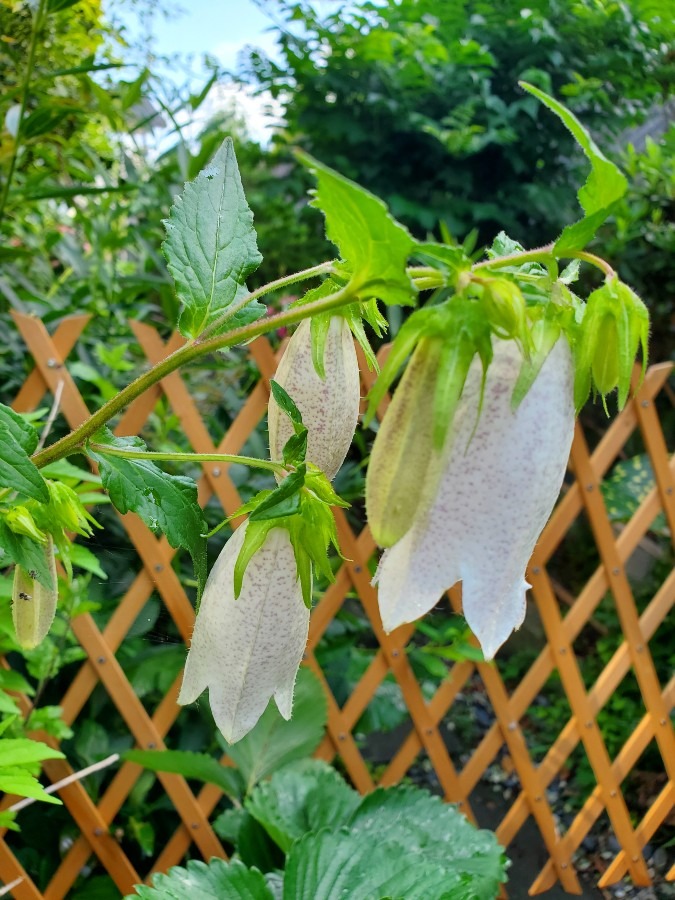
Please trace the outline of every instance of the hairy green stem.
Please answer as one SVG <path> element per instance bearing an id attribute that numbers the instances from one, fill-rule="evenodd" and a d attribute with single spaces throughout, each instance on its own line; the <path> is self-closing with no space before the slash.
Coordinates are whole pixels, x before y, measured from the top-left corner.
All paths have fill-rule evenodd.
<path id="1" fill-rule="evenodd" d="M 47 6 L 47 0 L 40 0 L 38 7 L 34 14 L 26 68 L 22 85 L 21 98 L 19 108 L 19 116 L 16 135 L 0 203 L 0 224 L 2 221 L 14 175 L 22 138 L 23 120 L 25 114 L 38 41 L 38 36 L 45 14 Z"/>
<path id="2" fill-rule="evenodd" d="M 511 265 L 512 263 L 519 264 L 527 262 L 544 262 L 551 257 L 555 245 L 551 243 L 529 251 L 524 251 L 487 260 L 477 263 L 472 266 L 472 270 L 476 270 L 486 268 L 497 268 Z"/>
<path id="3" fill-rule="evenodd" d="M 578 251 L 572 254 L 573 257 L 592 264 L 603 272 L 607 278 L 615 277 L 616 273 L 610 264 L 600 257 L 587 251 Z"/>
<path id="4" fill-rule="evenodd" d="M 199 340 L 205 340 L 221 328 L 224 324 L 235 316 L 239 311 L 258 298 L 274 291 L 331 271 L 335 261 L 327 261 L 312 267 L 280 278 L 266 284 L 245 296 L 240 300 L 230 305 L 221 316 L 214 321 L 201 333 Z"/>
<path id="5" fill-rule="evenodd" d="M 317 313 L 339 308 L 355 301 L 356 288 L 349 284 L 334 294 L 311 303 L 292 308 L 206 340 L 198 339 L 189 342 L 137 378 L 94 413 L 76 429 L 53 444 L 34 455 L 32 459 L 36 466 L 41 467 L 76 452 L 91 436 L 131 402 L 153 385 L 180 367 L 208 353 L 245 343 L 260 335 L 278 328 L 294 324 Z"/>
<path id="6" fill-rule="evenodd" d="M 218 462 L 236 464 L 241 464 L 270 471 L 281 474 L 286 474 L 286 469 L 282 464 L 251 457 L 228 454 L 213 453 L 165 452 L 146 451 L 117 448 L 102 444 L 90 443 L 90 447 L 93 451 L 102 455 L 133 459 L 141 459 L 186 462 Z"/>

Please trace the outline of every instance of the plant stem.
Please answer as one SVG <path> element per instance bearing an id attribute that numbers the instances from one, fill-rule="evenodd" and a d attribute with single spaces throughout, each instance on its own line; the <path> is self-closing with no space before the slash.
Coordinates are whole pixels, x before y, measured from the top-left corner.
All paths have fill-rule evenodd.
<path id="1" fill-rule="evenodd" d="M 101 444 L 91 443 L 90 447 L 93 451 L 104 455 L 132 459 L 142 459 L 184 462 L 218 462 L 240 464 L 267 470 L 284 475 L 286 471 L 282 464 L 256 458 L 229 454 L 206 453 L 173 452 L 129 450 Z"/>
<path id="2" fill-rule="evenodd" d="M 334 261 L 327 261 L 313 267 L 288 275 L 268 283 L 248 294 L 239 301 L 230 305 L 224 313 L 207 327 L 200 335 L 198 340 L 203 341 L 220 328 L 246 306 L 258 298 L 273 291 L 311 278 L 331 271 Z"/>
<path id="3" fill-rule="evenodd" d="M 518 264 L 529 262 L 545 261 L 551 257 L 553 250 L 554 244 L 551 243 L 529 251 L 524 251 L 495 258 L 477 263 L 472 266 L 472 270 L 487 268 L 497 268 L 511 265 L 513 263 Z"/>
<path id="4" fill-rule="evenodd" d="M 19 108 L 19 116 L 16 135 L 0 203 L 0 224 L 2 221 L 14 175 L 20 148 L 24 118 L 37 47 L 39 31 L 43 21 L 47 5 L 47 0 L 40 0 L 39 4 L 33 19 L 27 62 L 22 85 L 21 98 Z"/>
<path id="5" fill-rule="evenodd" d="M 294 324 L 317 313 L 328 311 L 347 305 L 355 301 L 356 288 L 348 284 L 334 294 L 305 305 L 292 308 L 206 340 L 196 339 L 186 344 L 133 381 L 70 433 L 32 457 L 34 464 L 41 467 L 78 451 L 86 440 L 137 397 L 153 385 L 183 365 L 211 352 L 247 342 L 260 335 L 278 328 Z"/>
<path id="6" fill-rule="evenodd" d="M 578 251 L 572 254 L 572 258 L 577 258 L 583 261 L 587 262 L 601 270 L 607 278 L 613 278 L 616 274 L 612 266 L 599 256 L 586 251 Z"/>

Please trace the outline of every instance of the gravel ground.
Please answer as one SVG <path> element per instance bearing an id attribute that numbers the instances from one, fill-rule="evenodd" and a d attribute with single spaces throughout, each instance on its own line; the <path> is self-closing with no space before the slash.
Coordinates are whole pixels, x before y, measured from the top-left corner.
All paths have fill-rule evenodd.
<path id="1" fill-rule="evenodd" d="M 575 865 L 582 884 L 582 900 L 675 900 L 675 883 L 665 883 L 664 874 L 675 863 L 675 849 L 646 845 L 644 854 L 654 885 L 648 888 L 636 888 L 628 880 L 603 891 L 595 886 L 601 875 L 620 848 L 606 818 L 602 816 L 575 854 Z M 494 830 L 501 820 L 520 789 L 519 779 L 503 756 L 488 768 L 471 796 L 472 807 L 480 825 Z M 524 900 L 529 897 L 528 889 L 549 857 L 536 825 L 530 817 L 506 851 L 511 863 L 507 888 L 510 900 Z M 458 733 L 457 722 L 463 718 L 480 738 L 492 724 L 495 715 L 477 680 L 458 697 L 453 708 L 453 715 L 447 720 L 442 732 L 452 758 L 463 766 L 467 762 L 466 741 Z M 409 729 L 407 724 L 391 732 L 370 734 L 365 741 L 364 756 L 375 765 L 387 763 L 392 758 L 392 748 L 397 748 Z M 565 781 L 557 779 L 548 787 L 547 799 L 564 830 L 573 818 L 569 803 L 571 791 Z M 443 793 L 430 761 L 423 759 L 410 772 L 411 780 L 435 793 Z M 558 886 L 540 895 L 543 900 L 566 900 L 572 896 Z M 477 746 L 475 736 L 470 746 Z"/>

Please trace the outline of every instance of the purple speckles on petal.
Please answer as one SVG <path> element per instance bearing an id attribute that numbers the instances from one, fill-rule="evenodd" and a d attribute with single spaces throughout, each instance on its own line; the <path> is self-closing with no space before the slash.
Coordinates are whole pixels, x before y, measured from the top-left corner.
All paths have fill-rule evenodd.
<path id="1" fill-rule="evenodd" d="M 310 320 L 304 320 L 292 336 L 277 369 L 275 379 L 287 392 L 299 408 L 308 431 L 307 460 L 322 469 L 330 480 L 335 477 L 347 454 L 357 425 L 360 401 L 360 384 L 358 362 L 350 329 L 343 316 L 332 316 L 326 339 L 324 361 L 326 377 L 323 381 L 314 370 L 311 349 Z M 281 411 L 272 397 L 269 402 L 268 417 L 271 459 L 281 460 L 284 445 L 293 433 L 292 424 Z"/>
<path id="2" fill-rule="evenodd" d="M 573 365 L 567 340 L 559 339 L 529 391 L 515 412 L 511 410 L 511 395 L 523 360 L 516 343 L 499 340 L 494 343 L 494 358 L 488 372 L 482 412 L 476 426 L 481 370 L 477 361 L 471 367 L 449 437 L 453 442 L 435 501 L 399 542 L 384 553 L 377 574 L 380 610 L 387 632 L 424 614 L 438 602 L 445 589 L 462 580 L 464 613 L 487 658 L 491 658 L 512 631 L 522 623 L 525 611 L 525 569 L 538 538 L 555 504 L 563 479 L 574 430 Z"/>
<path id="3" fill-rule="evenodd" d="M 239 599 L 234 599 L 234 566 L 243 542 L 246 525 L 242 525 L 227 542 L 209 576 L 195 626 L 178 702 L 184 705 L 193 702 L 207 687 L 212 712 L 217 725 L 228 742 L 238 741 L 255 725 L 273 695 L 283 718 L 290 718 L 295 680 L 306 644 L 309 624 L 309 611 L 304 604 L 297 577 L 295 557 L 288 533 L 285 529 L 275 528 L 269 532 L 262 547 L 252 558 L 246 570 Z"/>

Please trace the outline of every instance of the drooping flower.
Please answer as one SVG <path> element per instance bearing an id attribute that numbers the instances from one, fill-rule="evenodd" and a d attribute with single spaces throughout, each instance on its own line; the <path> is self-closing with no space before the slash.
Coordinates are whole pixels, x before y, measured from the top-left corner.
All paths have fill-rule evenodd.
<path id="1" fill-rule="evenodd" d="M 35 572 L 29 572 L 19 565 L 15 566 L 12 597 L 12 617 L 18 643 L 25 649 L 32 649 L 39 645 L 48 633 L 55 616 L 58 597 L 57 576 L 53 541 L 51 535 L 47 535 L 42 549 L 52 584 L 49 588 L 38 581 Z"/>
<path id="2" fill-rule="evenodd" d="M 273 696 L 280 713 L 287 720 L 291 715 L 295 680 L 306 644 L 309 624 L 309 611 L 304 602 L 297 572 L 296 562 L 288 531 L 283 528 L 271 528 L 245 570 L 240 596 L 235 600 L 234 569 L 249 523 L 238 528 L 222 550 L 208 578 L 195 625 L 178 702 L 183 705 L 193 702 L 208 687 L 211 710 L 218 727 L 228 742 L 233 743 L 241 739 L 257 722 Z"/>
<path id="3" fill-rule="evenodd" d="M 309 319 L 303 320 L 291 338 L 280 362 L 274 378 L 286 391 L 297 405 L 308 430 L 307 461 L 317 465 L 332 481 L 345 459 L 355 432 L 359 412 L 360 386 L 358 363 L 349 324 L 342 315 L 331 316 L 325 340 L 323 362 L 326 377 L 320 377 L 315 368 L 312 353 L 311 323 Z M 271 459 L 280 461 L 284 445 L 293 434 L 293 424 L 280 409 L 274 398 L 270 398 L 268 416 Z"/>
<path id="4" fill-rule="evenodd" d="M 537 540 L 556 502 L 565 472 L 574 429 L 573 366 L 568 340 L 560 338 L 549 354 L 529 391 L 514 411 L 511 398 L 523 362 L 521 352 L 515 341 L 494 341 L 494 357 L 487 374 L 481 411 L 478 415 L 482 374 L 480 362 L 476 359 L 471 366 L 447 440 L 452 441 L 433 504 L 420 514 L 404 537 L 384 553 L 375 579 L 379 582 L 379 607 L 386 632 L 423 615 L 437 603 L 446 589 L 461 580 L 464 616 L 479 640 L 485 657 L 491 659 L 513 629 L 520 626 L 525 615 L 526 567 Z"/>

